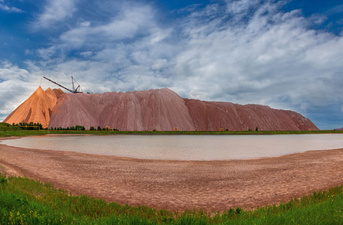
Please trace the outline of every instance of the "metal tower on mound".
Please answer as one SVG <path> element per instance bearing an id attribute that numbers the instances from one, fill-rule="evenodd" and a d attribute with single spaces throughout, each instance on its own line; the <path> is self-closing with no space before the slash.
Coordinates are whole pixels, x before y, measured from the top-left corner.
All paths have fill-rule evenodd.
<path id="1" fill-rule="evenodd" d="M 74 76 L 71 76 L 72 82 L 72 89 L 67 88 L 60 84 L 44 76 L 43 77 L 43 78 L 59 86 L 72 93 L 82 93 L 81 88 L 79 84 L 77 82 L 73 77 Z M 78 85 L 75 89 L 75 84 L 73 83 L 75 83 Z"/>

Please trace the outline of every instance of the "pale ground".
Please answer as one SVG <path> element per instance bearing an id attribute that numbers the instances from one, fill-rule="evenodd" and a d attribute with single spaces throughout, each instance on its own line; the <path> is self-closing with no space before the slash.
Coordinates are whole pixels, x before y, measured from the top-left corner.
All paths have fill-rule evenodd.
<path id="1" fill-rule="evenodd" d="M 75 194 L 85 194 L 110 201 L 133 205 L 145 205 L 161 209 L 180 210 L 199 208 L 209 211 L 220 210 L 226 210 L 230 207 L 241 207 L 249 209 L 268 204 L 278 203 L 335 186 L 343 184 L 343 149 L 326 151 L 314 151 L 289 155 L 280 157 L 251 160 L 211 161 L 171 161 L 135 159 L 57 151 L 18 148 L 0 144 L 0 163 L 9 175 L 24 176 L 45 182 L 51 182 L 55 187 L 66 189 Z"/>

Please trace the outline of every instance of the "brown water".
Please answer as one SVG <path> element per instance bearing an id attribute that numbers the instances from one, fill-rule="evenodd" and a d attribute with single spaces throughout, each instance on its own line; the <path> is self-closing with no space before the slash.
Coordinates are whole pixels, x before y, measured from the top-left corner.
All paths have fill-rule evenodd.
<path id="1" fill-rule="evenodd" d="M 248 159 L 279 156 L 288 154 L 304 152 L 310 150 L 325 150 L 343 148 L 343 134 L 308 134 L 306 135 L 113 135 L 109 136 L 77 135 L 50 135 L 35 137 L 26 137 L 2 141 L 1 143 L 12 146 L 39 149 L 57 150 L 96 154 L 148 159 L 181 160 L 219 160 L 242 159 Z"/>

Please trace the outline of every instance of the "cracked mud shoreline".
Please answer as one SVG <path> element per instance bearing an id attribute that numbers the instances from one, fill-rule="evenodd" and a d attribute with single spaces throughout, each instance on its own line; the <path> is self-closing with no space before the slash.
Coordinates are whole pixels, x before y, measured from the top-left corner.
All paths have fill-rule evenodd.
<path id="1" fill-rule="evenodd" d="M 0 163 L 9 175 L 24 176 L 45 182 L 50 182 L 57 188 L 62 188 L 70 191 L 74 194 L 84 194 L 95 197 L 124 204 L 135 205 L 144 205 L 155 208 L 181 211 L 195 208 L 210 211 L 221 211 L 226 210 L 230 207 L 242 207 L 246 209 L 250 209 L 269 204 L 278 203 L 335 186 L 343 184 L 343 149 L 322 151 L 311 151 L 278 157 L 247 160 L 205 161 L 170 161 L 137 159 L 59 151 L 31 149 L 13 147 L 0 144 Z"/>

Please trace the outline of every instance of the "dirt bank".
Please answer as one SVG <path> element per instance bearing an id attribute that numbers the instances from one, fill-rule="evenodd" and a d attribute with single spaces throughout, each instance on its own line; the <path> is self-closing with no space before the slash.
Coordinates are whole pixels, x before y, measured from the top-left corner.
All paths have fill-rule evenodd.
<path id="1" fill-rule="evenodd" d="M 314 151 L 273 158 L 250 160 L 214 161 L 172 161 L 144 160 L 66 152 L 19 148 L 0 145 L 0 164 L 11 174 L 25 176 L 45 182 L 50 182 L 56 187 L 69 190 L 75 194 L 84 194 L 112 201 L 134 205 L 142 205 L 173 210 L 181 210 L 197 208 L 208 210 L 225 210 L 231 207 L 251 208 L 284 201 L 320 190 L 343 184 L 343 149 L 326 151 Z"/>

